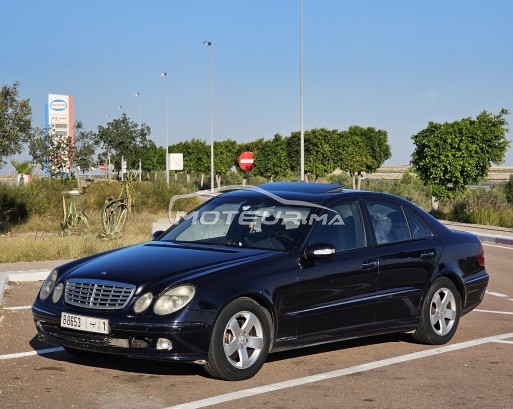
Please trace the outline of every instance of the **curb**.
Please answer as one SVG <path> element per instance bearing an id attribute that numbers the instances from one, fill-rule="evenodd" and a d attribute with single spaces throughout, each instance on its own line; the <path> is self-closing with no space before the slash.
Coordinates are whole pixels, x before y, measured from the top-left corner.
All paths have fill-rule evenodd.
<path id="1" fill-rule="evenodd" d="M 0 273 L 0 304 L 3 299 L 3 295 L 9 281 L 18 282 L 38 281 L 43 280 L 48 276 L 52 270 L 50 269 L 45 269 L 41 270 L 16 271 Z"/>
<path id="2" fill-rule="evenodd" d="M 484 234 L 471 232 L 472 233 L 476 235 L 482 242 L 497 244 L 509 245 L 513 245 L 513 238 L 506 236 L 501 236 Z"/>
<path id="3" fill-rule="evenodd" d="M 481 242 L 507 245 L 513 245 L 513 229 L 493 226 L 481 225 L 472 225 L 454 222 L 439 220 L 448 228 L 455 231 L 461 231 L 471 233 L 477 236 Z"/>

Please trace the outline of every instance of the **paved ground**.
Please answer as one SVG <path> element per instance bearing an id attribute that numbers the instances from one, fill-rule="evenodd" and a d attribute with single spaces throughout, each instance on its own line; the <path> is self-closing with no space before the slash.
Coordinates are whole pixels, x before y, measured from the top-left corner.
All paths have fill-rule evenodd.
<path id="1" fill-rule="evenodd" d="M 428 346 L 413 342 L 410 334 L 391 334 L 271 354 L 261 371 L 252 379 L 240 382 L 225 382 L 209 378 L 200 366 L 149 361 L 107 356 L 80 358 L 38 340 L 30 307 L 40 287 L 40 282 L 10 282 L 0 309 L 0 408 L 5 409 L 92 409 L 179 409 L 208 407 L 214 409 L 290 409 L 342 408 L 361 409 L 427 409 L 440 408 L 467 409 L 513 409 L 513 286 L 511 265 L 513 247 L 484 242 L 487 270 L 491 273 L 488 291 L 481 305 L 461 319 L 456 335 L 448 345 Z"/>

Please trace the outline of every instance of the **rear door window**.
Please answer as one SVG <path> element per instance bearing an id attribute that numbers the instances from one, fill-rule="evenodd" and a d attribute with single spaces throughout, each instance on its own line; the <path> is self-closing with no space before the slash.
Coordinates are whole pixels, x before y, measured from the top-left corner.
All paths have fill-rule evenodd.
<path id="1" fill-rule="evenodd" d="M 411 233 L 413 239 L 417 239 L 428 238 L 433 236 L 433 234 L 429 228 L 427 227 L 425 223 L 421 221 L 418 217 L 413 214 L 412 212 L 406 211 L 406 215 Z"/>
<path id="2" fill-rule="evenodd" d="M 372 224 L 373 229 L 377 245 L 403 241 L 412 239 L 411 235 L 405 215 L 401 206 L 389 202 L 373 201 L 368 201 L 366 204 Z"/>

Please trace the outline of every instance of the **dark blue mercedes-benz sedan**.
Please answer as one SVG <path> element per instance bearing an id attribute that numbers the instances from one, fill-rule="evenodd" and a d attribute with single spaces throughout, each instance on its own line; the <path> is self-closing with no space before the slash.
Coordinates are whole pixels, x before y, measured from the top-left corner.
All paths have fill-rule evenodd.
<path id="1" fill-rule="evenodd" d="M 199 363 L 212 377 L 229 380 L 243 380 L 255 376 L 271 352 L 363 336 L 393 332 L 411 332 L 418 342 L 436 345 L 448 342 L 454 335 L 461 316 L 475 308 L 483 299 L 489 278 L 485 269 L 483 246 L 474 234 L 452 231 L 409 201 L 383 193 L 347 190 L 338 185 L 297 183 L 274 183 L 232 191 L 216 196 L 185 216 L 165 232 L 156 232 L 152 241 L 75 260 L 53 270 L 43 284 L 32 308 L 35 325 L 42 340 L 62 346 L 72 354 L 115 354 L 138 358 Z"/>

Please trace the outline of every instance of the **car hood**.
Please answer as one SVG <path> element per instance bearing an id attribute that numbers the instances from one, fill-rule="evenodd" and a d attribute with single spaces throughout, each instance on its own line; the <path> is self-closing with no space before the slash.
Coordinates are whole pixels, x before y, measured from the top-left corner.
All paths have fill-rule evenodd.
<path id="1" fill-rule="evenodd" d="M 70 269 L 66 275 L 66 279 L 75 278 L 98 279 L 133 284 L 137 286 L 155 284 L 161 281 L 174 281 L 193 280 L 200 275 L 232 267 L 254 261 L 276 256 L 282 253 L 275 251 L 199 245 L 179 245 L 167 242 L 151 242 L 120 249 L 90 258 Z"/>

